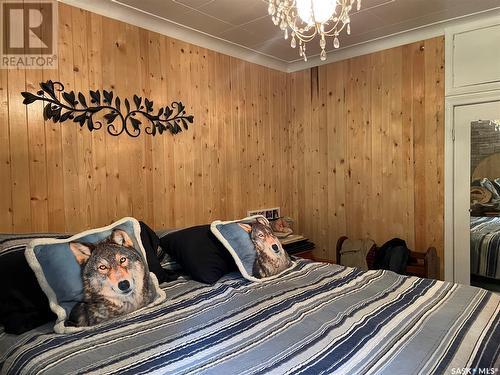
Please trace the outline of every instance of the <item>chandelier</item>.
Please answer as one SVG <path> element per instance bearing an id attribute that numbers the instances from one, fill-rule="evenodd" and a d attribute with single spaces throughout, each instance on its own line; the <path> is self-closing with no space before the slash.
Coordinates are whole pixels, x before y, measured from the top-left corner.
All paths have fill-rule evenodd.
<path id="1" fill-rule="evenodd" d="M 326 61 L 326 37 L 333 37 L 333 44 L 334 48 L 340 48 L 339 36 L 340 32 L 345 28 L 348 35 L 350 34 L 350 18 L 349 14 L 355 1 L 357 1 L 357 9 L 359 12 L 361 5 L 361 0 L 269 0 L 268 12 L 272 19 L 275 25 L 279 25 L 280 29 L 284 31 L 284 38 L 289 39 L 289 27 L 291 31 L 291 40 L 290 44 L 292 48 L 296 48 L 298 39 L 299 54 L 307 62 L 306 47 L 306 43 L 310 42 L 318 35 L 320 39 L 319 43 L 321 48 L 320 59 Z"/>

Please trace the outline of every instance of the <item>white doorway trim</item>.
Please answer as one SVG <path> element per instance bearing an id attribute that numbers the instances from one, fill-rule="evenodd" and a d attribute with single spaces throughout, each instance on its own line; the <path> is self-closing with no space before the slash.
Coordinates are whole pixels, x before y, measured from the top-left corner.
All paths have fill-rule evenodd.
<path id="1" fill-rule="evenodd" d="M 445 98 L 445 146 L 444 155 L 445 155 L 444 176 L 445 200 L 444 205 L 445 209 L 444 216 L 444 258 L 444 267 L 445 273 L 443 278 L 447 281 L 455 281 L 454 268 L 454 193 L 454 127 L 455 119 L 454 117 L 455 107 L 459 106 L 484 103 L 500 100 L 500 91 L 488 91 L 461 95 Z"/>

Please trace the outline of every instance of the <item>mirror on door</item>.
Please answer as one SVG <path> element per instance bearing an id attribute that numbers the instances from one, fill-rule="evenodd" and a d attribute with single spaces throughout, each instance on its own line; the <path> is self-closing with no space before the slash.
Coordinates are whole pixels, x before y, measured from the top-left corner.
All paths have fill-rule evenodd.
<path id="1" fill-rule="evenodd" d="M 470 192 L 470 211 L 471 215 L 470 234 L 470 250 L 471 284 L 480 287 L 500 292 L 500 164 L 500 120 L 480 120 L 471 123 Z"/>

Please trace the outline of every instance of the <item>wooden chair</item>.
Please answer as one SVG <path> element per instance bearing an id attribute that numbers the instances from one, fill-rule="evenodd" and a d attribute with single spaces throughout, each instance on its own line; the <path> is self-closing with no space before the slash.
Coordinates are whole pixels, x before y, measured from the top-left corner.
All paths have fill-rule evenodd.
<path id="1" fill-rule="evenodd" d="M 406 269 L 406 274 L 426 278 L 437 279 L 439 275 L 439 260 L 435 247 L 429 247 L 425 253 L 421 252 L 410 251 L 410 255 Z M 366 259 L 369 270 L 373 269 L 376 253 L 379 248 L 374 244 L 367 254 Z M 337 263 L 340 263 L 340 253 L 343 242 L 349 237 L 343 236 L 338 239 L 336 247 L 336 255 Z"/>

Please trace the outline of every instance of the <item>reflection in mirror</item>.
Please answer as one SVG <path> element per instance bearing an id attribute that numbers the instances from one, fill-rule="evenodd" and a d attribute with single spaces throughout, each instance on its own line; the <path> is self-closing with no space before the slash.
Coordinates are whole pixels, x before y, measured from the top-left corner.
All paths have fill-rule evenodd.
<path id="1" fill-rule="evenodd" d="M 471 164 L 470 168 L 471 182 L 470 198 L 471 226 L 470 240 L 471 262 L 471 284 L 492 290 L 500 291 L 500 231 L 500 120 L 489 120 L 487 121 L 476 121 L 471 123 Z"/>
<path id="2" fill-rule="evenodd" d="M 471 203 L 471 215 L 474 216 L 500 216 L 500 121 L 487 120 L 471 122 L 471 195 L 470 199 Z"/>

